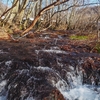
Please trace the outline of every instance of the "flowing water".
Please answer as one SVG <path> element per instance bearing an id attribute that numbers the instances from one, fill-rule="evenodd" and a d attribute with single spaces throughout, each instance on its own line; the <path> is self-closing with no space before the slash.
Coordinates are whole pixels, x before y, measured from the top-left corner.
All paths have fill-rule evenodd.
<path id="1" fill-rule="evenodd" d="M 69 55 L 69 53 L 62 50 L 60 50 L 60 48 L 56 46 L 57 43 L 57 39 L 56 39 L 54 44 L 55 46 L 51 46 L 49 49 L 43 48 L 39 50 L 39 49 L 34 52 L 36 55 L 36 59 L 38 62 L 37 66 L 33 65 L 35 64 L 30 64 L 27 62 L 20 61 L 18 62 L 14 61 L 13 59 L 5 61 L 0 62 L 0 100 L 41 100 L 41 95 L 43 91 L 45 93 L 46 90 L 50 90 L 51 88 L 55 88 L 59 90 L 66 100 L 100 100 L 100 76 L 99 71 L 96 76 L 96 77 L 98 80 L 98 82 L 95 82 L 95 73 L 93 74 L 88 75 L 89 73 L 84 72 L 84 68 L 82 66 L 83 62 L 84 64 L 84 59 L 80 58 L 82 59 L 69 58 L 65 58 Z M 6 53 L 1 50 L 0 49 L 0 54 Z M 18 97 L 19 95 L 20 99 Z"/>
<path id="2" fill-rule="evenodd" d="M 66 100 L 100 100 L 100 87 L 98 86 L 93 85 L 83 84 L 83 76 L 81 71 L 78 71 L 76 76 L 76 70 L 75 72 L 73 66 L 69 66 L 70 69 L 71 67 L 71 71 L 66 74 L 67 81 L 63 79 L 60 75 L 60 73 L 53 69 L 52 68 L 39 66 L 40 67 L 35 67 L 32 69 L 37 70 L 40 72 L 41 71 L 43 73 L 48 73 L 46 77 L 46 78 L 50 84 L 58 89 L 63 95 Z M 5 87 L 7 83 L 7 80 L 2 80 L 0 83 L 0 100 L 7 100 L 7 91 L 5 91 Z M 28 70 L 18 70 L 20 74 L 26 73 L 30 75 L 30 71 Z M 23 97 L 27 94 L 25 90 L 24 90 L 22 91 L 21 92 L 22 98 L 25 98 Z M 32 77 L 29 79 L 34 78 L 34 82 L 36 80 L 41 80 L 41 77 L 37 78 L 36 77 Z M 27 99 L 24 100 L 35 100 L 33 97 L 28 96 Z M 16 85 L 18 84 L 14 84 L 14 87 L 18 86 Z M 7 62 L 6 62 L 7 64 L 9 63 Z M 30 68 L 31 70 L 31 65 Z M 22 100 L 23 100 L 25 99 L 21 99 Z"/>

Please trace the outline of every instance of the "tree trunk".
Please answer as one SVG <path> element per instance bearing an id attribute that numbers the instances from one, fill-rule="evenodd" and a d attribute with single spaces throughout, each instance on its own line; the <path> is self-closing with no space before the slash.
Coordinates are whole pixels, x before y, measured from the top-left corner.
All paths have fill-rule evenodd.
<path id="1" fill-rule="evenodd" d="M 62 0 L 58 0 L 53 3 L 47 6 L 41 10 L 40 11 L 36 17 L 35 18 L 31 25 L 25 30 L 23 32 L 21 35 L 22 36 L 33 28 L 38 20 L 44 12 L 56 6 L 66 2 L 70 0 L 64 0 L 60 1 Z"/>
<path id="2" fill-rule="evenodd" d="M 19 0 L 18 0 L 14 2 L 13 6 L 4 12 L 0 17 L 0 19 L 12 9 L 16 6 Z"/>

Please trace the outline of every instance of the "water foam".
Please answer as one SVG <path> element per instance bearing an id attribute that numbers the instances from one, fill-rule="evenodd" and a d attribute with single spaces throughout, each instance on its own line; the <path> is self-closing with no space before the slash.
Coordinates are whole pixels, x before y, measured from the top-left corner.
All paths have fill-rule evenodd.
<path id="1" fill-rule="evenodd" d="M 63 81 L 59 80 L 56 84 L 57 89 L 61 92 L 66 100 L 100 100 L 100 87 L 96 87 L 93 85 L 89 85 L 83 84 L 83 77 L 81 71 L 79 71 L 77 70 L 78 75 L 75 75 L 75 71 L 69 72 L 68 71 L 66 77 L 68 78 L 69 88 L 70 89 L 66 88 L 67 84 L 66 86 L 67 82 L 65 81 Z"/>
<path id="2" fill-rule="evenodd" d="M 7 83 L 7 82 L 8 81 L 4 80 L 0 82 L 0 100 L 7 100 L 7 90 L 6 92 L 5 87 Z"/>
<path id="3" fill-rule="evenodd" d="M 55 50 L 49 49 L 45 49 L 43 50 L 36 50 L 36 52 L 40 52 L 40 51 L 44 52 L 53 53 L 59 54 L 59 53 L 63 54 L 67 54 L 65 51 L 61 50 Z"/>
<path id="4" fill-rule="evenodd" d="M 78 87 L 78 86 L 75 88 L 71 89 L 68 91 L 63 91 L 60 89 L 61 92 L 65 98 L 67 100 L 67 99 L 72 100 L 100 100 L 100 93 L 96 91 L 93 90 L 85 85 L 81 86 Z M 92 86 L 91 85 L 91 87 L 92 87 Z"/>

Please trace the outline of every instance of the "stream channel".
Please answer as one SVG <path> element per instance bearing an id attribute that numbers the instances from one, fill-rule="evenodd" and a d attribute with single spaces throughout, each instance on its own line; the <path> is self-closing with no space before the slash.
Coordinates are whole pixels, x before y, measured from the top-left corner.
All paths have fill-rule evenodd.
<path id="1" fill-rule="evenodd" d="M 82 46 L 76 46 L 76 44 L 72 44 L 66 37 L 60 36 L 53 38 L 49 37 L 49 35 L 44 34 L 37 38 L 25 41 L 24 40 L 20 42 L 16 43 L 1 41 L 0 42 L 0 94 L 0 100 L 100 100 L 100 55 L 96 53 L 89 53 L 88 49 L 90 48 L 83 43 Z M 75 52 L 75 50 L 77 51 L 78 50 L 80 52 Z M 86 50 L 84 51 L 80 51 L 84 49 Z M 53 92 L 56 91 L 57 93 Z"/>

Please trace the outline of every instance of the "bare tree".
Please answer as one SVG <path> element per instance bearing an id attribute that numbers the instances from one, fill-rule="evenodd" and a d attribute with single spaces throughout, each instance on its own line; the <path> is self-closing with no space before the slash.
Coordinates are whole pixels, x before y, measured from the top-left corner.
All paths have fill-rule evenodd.
<path id="1" fill-rule="evenodd" d="M 35 18 L 31 25 L 25 30 L 23 32 L 21 35 L 22 36 L 23 35 L 32 29 L 35 25 L 38 20 L 44 12 L 56 6 L 66 2 L 70 0 L 58 0 L 56 1 L 51 4 L 47 6 L 41 10 L 40 11 L 36 17 Z"/>

